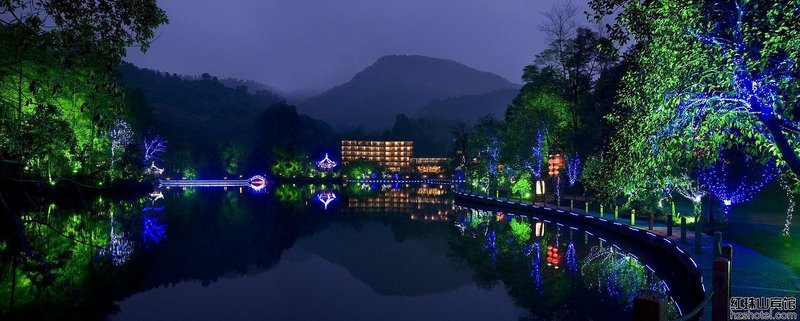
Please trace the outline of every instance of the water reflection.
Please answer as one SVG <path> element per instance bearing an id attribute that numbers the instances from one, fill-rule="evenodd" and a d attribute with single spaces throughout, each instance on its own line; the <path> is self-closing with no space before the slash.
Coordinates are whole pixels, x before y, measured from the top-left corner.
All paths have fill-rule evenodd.
<path id="1" fill-rule="evenodd" d="M 463 209 L 454 223 L 460 239 L 452 244 L 458 256 L 463 258 L 474 272 L 476 281 L 489 288 L 498 283 L 503 283 L 517 303 L 528 309 L 535 318 L 574 319 L 609 319 L 608 313 L 614 313 L 614 319 L 629 319 L 634 296 L 647 288 L 668 297 L 668 311 L 672 318 L 679 316 L 678 307 L 668 294 L 668 288 L 649 266 L 644 265 L 633 255 L 601 238 L 595 236 L 590 232 L 556 223 L 507 214 L 468 209 Z"/>
<path id="2" fill-rule="evenodd" d="M 288 185 L 266 188 L 263 193 L 254 194 L 232 189 L 165 188 L 136 199 L 114 200 L 99 198 L 87 205 L 52 205 L 28 209 L 20 217 L 8 217 L 18 229 L 3 232 L 1 268 L 5 271 L 0 280 L 0 298 L 9 303 L 0 306 L 0 314 L 23 319 L 168 319 L 173 318 L 208 319 L 251 299 L 228 295 L 232 292 L 249 291 L 249 284 L 258 284 L 261 295 L 273 304 L 256 303 L 244 310 L 265 315 L 320 319 L 363 319 L 366 314 L 378 319 L 517 319 L 521 318 L 623 320 L 628 316 L 632 296 L 642 288 L 667 293 L 664 285 L 647 266 L 622 250 L 583 231 L 557 224 L 504 213 L 495 213 L 454 207 L 446 186 L 422 185 L 411 187 L 388 185 Z M 331 315 L 305 308 L 318 293 L 319 300 L 336 305 L 341 314 Z M 207 314 L 187 316 L 184 307 L 190 305 Z M 364 309 L 363 302 L 371 302 L 373 313 L 356 314 Z M 479 308 L 488 301 L 503 311 Z M 329 292 L 330 284 L 338 284 L 344 293 Z M 208 294 L 207 305 L 190 300 Z M 296 295 L 298 303 L 284 299 Z M 164 315 L 152 315 L 153 310 L 163 311 Z M 214 294 L 225 287 L 228 294 Z M 174 299 L 187 305 L 170 304 Z M 408 311 L 393 316 L 394 310 Z"/>

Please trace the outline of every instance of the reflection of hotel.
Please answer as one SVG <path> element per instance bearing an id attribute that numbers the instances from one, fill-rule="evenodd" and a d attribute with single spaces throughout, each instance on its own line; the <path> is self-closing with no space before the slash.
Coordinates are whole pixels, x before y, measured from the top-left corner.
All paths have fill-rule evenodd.
<path id="1" fill-rule="evenodd" d="M 344 140 L 341 143 L 341 155 L 342 163 L 346 165 L 351 162 L 359 159 L 376 162 L 380 165 L 386 167 L 391 171 L 398 171 L 410 169 L 411 156 L 413 155 L 413 141 L 366 141 Z"/>
<path id="2" fill-rule="evenodd" d="M 411 158 L 411 164 L 415 172 L 427 174 L 440 174 L 444 171 L 443 167 L 448 159 L 446 158 Z"/>
<path id="3" fill-rule="evenodd" d="M 392 172 L 404 171 L 407 172 L 415 172 L 425 174 L 442 174 L 446 158 L 419 157 L 413 158 L 413 141 L 369 141 L 343 140 L 341 143 L 341 155 L 342 163 L 346 165 L 352 161 L 361 160 L 372 161 L 386 167 Z"/>
<path id="4" fill-rule="evenodd" d="M 355 196 L 349 196 L 347 204 L 347 211 L 354 214 L 374 213 L 379 214 L 396 213 L 410 215 L 411 219 L 418 220 L 446 220 L 452 208 L 452 201 L 445 196 L 447 192 L 444 186 L 428 186 L 424 185 L 415 189 L 391 189 L 376 195 L 359 197 Z"/>

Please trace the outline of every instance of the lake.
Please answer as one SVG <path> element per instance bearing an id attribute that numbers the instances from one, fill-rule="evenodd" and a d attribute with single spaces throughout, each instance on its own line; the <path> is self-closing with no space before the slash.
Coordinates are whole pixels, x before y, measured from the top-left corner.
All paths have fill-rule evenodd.
<path id="1" fill-rule="evenodd" d="M 16 224 L 16 235 L 3 241 L 2 284 L 3 314 L 25 319 L 189 320 L 622 320 L 630 320 L 632 298 L 642 289 L 669 294 L 669 286 L 654 271 L 665 270 L 644 265 L 625 246 L 578 227 L 516 215 L 455 206 L 446 185 L 299 185 L 285 184 L 256 191 L 246 188 L 166 188 L 141 197 L 121 199 L 102 197 L 59 204 L 45 204 L 27 211 Z M 677 317 L 678 306 L 668 297 L 668 311 Z"/>

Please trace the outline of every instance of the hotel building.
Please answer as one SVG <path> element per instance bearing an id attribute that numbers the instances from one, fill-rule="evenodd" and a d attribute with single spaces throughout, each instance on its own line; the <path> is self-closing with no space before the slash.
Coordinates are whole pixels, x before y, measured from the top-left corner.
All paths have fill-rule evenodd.
<path id="1" fill-rule="evenodd" d="M 341 162 L 346 165 L 351 162 L 359 159 L 375 162 L 393 172 L 409 170 L 411 165 L 411 158 L 413 154 L 413 141 L 371 141 L 343 140 L 341 143 Z"/>

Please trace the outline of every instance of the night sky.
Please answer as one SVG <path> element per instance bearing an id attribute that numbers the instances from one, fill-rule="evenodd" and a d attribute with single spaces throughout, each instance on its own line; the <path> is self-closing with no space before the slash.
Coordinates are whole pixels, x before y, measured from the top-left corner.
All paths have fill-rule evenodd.
<path id="1" fill-rule="evenodd" d="M 545 47 L 547 39 L 537 28 L 544 20 L 543 13 L 560 0 L 326 0 L 231 0 L 223 1 L 165 0 L 158 3 L 167 13 L 171 22 L 158 30 L 159 36 L 145 56 L 137 50 L 130 50 L 127 60 L 139 66 L 194 76 L 206 72 L 217 76 L 256 80 L 285 91 L 322 91 L 348 80 L 355 73 L 387 54 L 416 54 L 456 60 L 474 68 L 496 73 L 519 84 L 522 67 L 532 62 L 534 55 Z M 584 23 L 586 6 L 582 1 L 573 1 L 580 8 L 579 21 Z"/>

